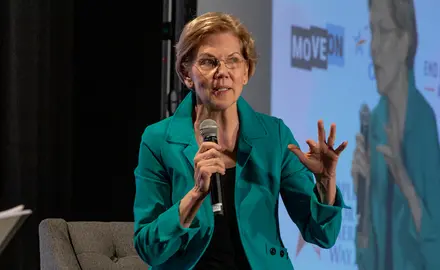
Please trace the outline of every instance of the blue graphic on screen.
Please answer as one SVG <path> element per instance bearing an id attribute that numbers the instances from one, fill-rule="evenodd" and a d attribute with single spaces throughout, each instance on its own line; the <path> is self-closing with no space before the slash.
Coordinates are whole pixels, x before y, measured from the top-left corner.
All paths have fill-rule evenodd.
<path id="1" fill-rule="evenodd" d="M 371 48 L 372 37 L 368 1 L 339 1 L 337 5 L 315 0 L 306 1 L 300 0 L 273 0 L 272 51 L 272 88 L 271 105 L 272 115 L 282 118 L 291 129 L 302 150 L 307 149 L 306 139 L 316 139 L 317 135 L 316 121 L 323 119 L 327 129 L 333 121 L 337 124 L 337 144 L 345 140 L 349 141 L 348 146 L 340 158 L 337 171 L 337 184 L 343 194 L 345 203 L 353 208 L 343 210 L 343 223 L 337 242 L 333 248 L 326 250 L 304 242 L 296 227 L 289 218 L 281 199 L 279 212 L 281 237 L 296 270 L 328 269 L 333 270 L 348 270 L 361 269 L 357 264 L 362 253 L 356 240 L 358 233 L 357 199 L 354 182 L 351 172 L 356 144 L 356 134 L 361 132 L 360 109 L 364 105 L 376 112 L 385 108 L 379 90 Z M 418 41 L 414 67 L 408 71 L 414 79 L 410 83 L 410 98 L 424 101 L 428 119 L 430 114 L 435 116 L 433 122 L 427 119 L 418 119 L 414 122 L 428 123 L 425 130 L 436 138 L 436 134 L 440 133 L 440 49 L 440 39 L 438 33 L 440 18 L 435 11 L 440 10 L 440 1 L 422 0 L 415 3 Z M 405 247 L 394 249 L 396 259 L 395 264 L 407 263 L 405 267 L 411 266 L 401 254 Z M 381 264 L 377 269 L 384 269 L 383 262 L 369 255 L 365 257 Z M 431 159 L 426 159 L 426 163 L 437 164 L 434 150 Z M 417 185 L 419 177 L 408 169 L 408 173 L 413 175 L 412 181 Z M 409 101 L 409 110 L 414 112 L 414 101 Z M 440 176 L 435 176 L 430 182 L 440 182 Z M 428 195 L 421 192 L 422 199 L 428 200 Z M 439 149 L 438 143 L 431 144 L 433 149 Z M 370 270 L 376 266 L 364 264 Z M 430 223 L 425 222 L 420 232 L 423 236 L 423 227 Z M 384 139 L 385 132 L 376 138 Z M 427 258 L 432 254 L 426 253 Z"/>

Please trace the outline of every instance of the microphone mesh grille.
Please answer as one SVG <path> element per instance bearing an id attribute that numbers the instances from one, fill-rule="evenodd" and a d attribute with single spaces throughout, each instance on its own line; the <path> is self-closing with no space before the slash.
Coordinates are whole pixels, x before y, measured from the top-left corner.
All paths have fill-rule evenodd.
<path id="1" fill-rule="evenodd" d="M 217 131 L 218 127 L 216 122 L 214 120 L 210 119 L 207 119 L 201 122 L 199 129 L 200 129 L 201 136 L 204 138 L 212 136 L 217 136 Z"/>

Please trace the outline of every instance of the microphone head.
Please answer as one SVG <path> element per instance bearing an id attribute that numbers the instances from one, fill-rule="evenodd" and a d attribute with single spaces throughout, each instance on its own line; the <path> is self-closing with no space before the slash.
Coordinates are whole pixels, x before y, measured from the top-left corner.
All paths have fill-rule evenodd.
<path id="1" fill-rule="evenodd" d="M 366 104 L 362 104 L 360 111 L 360 114 L 363 115 L 368 115 L 370 114 L 370 110 L 368 105 Z"/>
<path id="2" fill-rule="evenodd" d="M 210 119 L 205 119 L 207 120 L 202 121 L 199 127 L 201 136 L 204 138 L 211 137 L 217 137 L 217 132 L 218 128 L 217 124 L 214 120 Z"/>
<path id="3" fill-rule="evenodd" d="M 367 104 L 363 104 L 361 107 L 360 112 L 360 119 L 361 125 L 367 125 L 369 121 L 370 115 L 370 110 Z"/>

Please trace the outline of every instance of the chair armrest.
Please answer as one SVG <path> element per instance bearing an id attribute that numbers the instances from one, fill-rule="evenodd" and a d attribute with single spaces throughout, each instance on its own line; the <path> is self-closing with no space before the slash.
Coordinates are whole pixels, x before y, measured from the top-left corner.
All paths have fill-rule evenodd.
<path id="1" fill-rule="evenodd" d="M 62 219 L 44 219 L 39 225 L 39 235 L 40 257 L 40 262 L 41 270 L 56 270 L 60 269 L 79 270 L 81 269 L 78 262 L 75 252 L 71 243 L 67 222 Z"/>

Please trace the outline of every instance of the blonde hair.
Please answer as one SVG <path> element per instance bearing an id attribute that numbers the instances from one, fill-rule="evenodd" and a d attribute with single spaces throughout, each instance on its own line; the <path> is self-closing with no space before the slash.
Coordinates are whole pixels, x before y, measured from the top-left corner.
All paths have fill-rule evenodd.
<path id="1" fill-rule="evenodd" d="M 230 32 L 238 38 L 241 44 L 241 52 L 248 66 L 248 74 L 249 78 L 254 74 L 257 61 L 257 57 L 255 47 L 254 40 L 249 32 L 241 22 L 235 17 L 231 15 L 219 12 L 209 12 L 197 17 L 185 25 L 185 26 L 176 45 L 176 58 L 175 69 L 181 81 L 184 82 L 184 78 L 187 76 L 188 68 L 193 60 L 196 52 L 204 38 L 209 35 L 219 33 Z"/>

